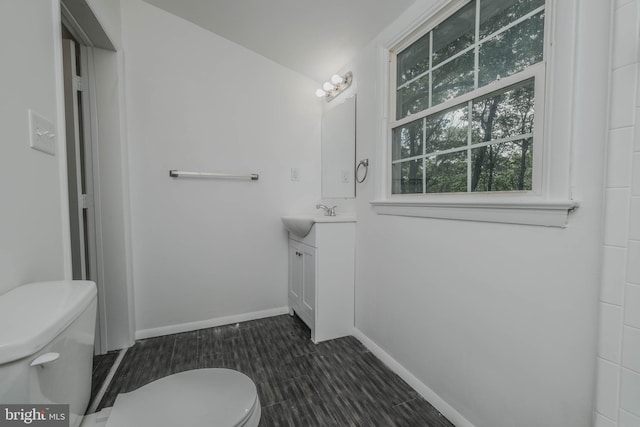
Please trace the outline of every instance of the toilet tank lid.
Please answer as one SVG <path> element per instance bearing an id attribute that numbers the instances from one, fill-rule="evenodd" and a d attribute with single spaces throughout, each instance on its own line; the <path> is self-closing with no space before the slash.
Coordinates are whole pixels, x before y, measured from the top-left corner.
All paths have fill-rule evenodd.
<path id="1" fill-rule="evenodd" d="M 0 365 L 32 355 L 36 353 L 50 342 L 83 313 L 96 296 L 96 284 L 89 281 L 50 281 L 26 284 L 18 287 L 0 296 Z"/>

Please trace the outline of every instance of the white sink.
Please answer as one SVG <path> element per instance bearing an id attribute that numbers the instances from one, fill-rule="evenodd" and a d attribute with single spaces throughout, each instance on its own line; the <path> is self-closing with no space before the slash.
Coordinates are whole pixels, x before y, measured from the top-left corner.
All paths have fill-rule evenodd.
<path id="1" fill-rule="evenodd" d="M 281 219 L 287 230 L 292 233 L 300 237 L 305 237 L 310 231 L 315 223 L 330 223 L 351 222 L 355 222 L 356 219 L 354 215 L 342 215 L 330 216 L 306 214 L 298 214 L 300 215 L 283 216 Z"/>

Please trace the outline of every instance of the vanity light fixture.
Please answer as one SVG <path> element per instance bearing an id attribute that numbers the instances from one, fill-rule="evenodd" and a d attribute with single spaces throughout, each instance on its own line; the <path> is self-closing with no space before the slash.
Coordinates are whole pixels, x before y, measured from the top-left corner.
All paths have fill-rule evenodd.
<path id="1" fill-rule="evenodd" d="M 317 89 L 315 93 L 317 97 L 321 98 L 324 97 L 328 103 L 335 98 L 341 93 L 345 90 L 351 85 L 353 78 L 352 72 L 349 71 L 342 76 L 337 74 L 334 74 L 329 81 L 323 83 L 322 88 Z"/>

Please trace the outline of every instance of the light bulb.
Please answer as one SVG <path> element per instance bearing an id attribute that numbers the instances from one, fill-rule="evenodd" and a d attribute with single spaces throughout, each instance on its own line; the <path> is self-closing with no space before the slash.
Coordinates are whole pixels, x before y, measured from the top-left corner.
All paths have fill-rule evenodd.
<path id="1" fill-rule="evenodd" d="M 326 92 L 332 91 L 334 89 L 334 85 L 329 82 L 325 82 L 322 87 Z"/>
<path id="2" fill-rule="evenodd" d="M 326 96 L 326 92 L 322 89 L 318 88 L 315 93 L 317 97 L 321 98 L 322 97 Z"/>
<path id="3" fill-rule="evenodd" d="M 344 78 L 341 76 L 337 74 L 334 74 L 331 78 L 331 84 L 332 82 L 335 86 L 344 82 Z"/>

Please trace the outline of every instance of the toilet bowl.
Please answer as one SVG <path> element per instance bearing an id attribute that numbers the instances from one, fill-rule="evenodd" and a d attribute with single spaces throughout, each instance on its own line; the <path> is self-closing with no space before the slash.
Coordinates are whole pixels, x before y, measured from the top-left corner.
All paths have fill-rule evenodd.
<path id="1" fill-rule="evenodd" d="M 258 427 L 261 409 L 255 385 L 249 377 L 237 371 L 217 369 L 200 369 L 182 372 L 162 378 L 131 392 L 119 394 L 108 416 L 105 427 L 165 427 L 188 426 L 243 427 Z"/>

